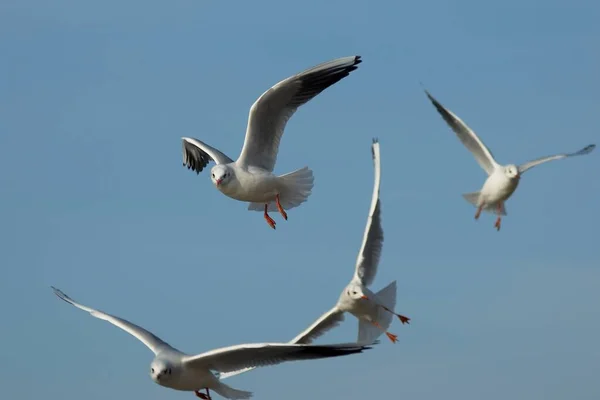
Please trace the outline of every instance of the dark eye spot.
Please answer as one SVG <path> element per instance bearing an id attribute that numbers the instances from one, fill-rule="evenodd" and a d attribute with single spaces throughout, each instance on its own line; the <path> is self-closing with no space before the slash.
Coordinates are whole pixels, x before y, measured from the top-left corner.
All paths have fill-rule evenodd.
<path id="1" fill-rule="evenodd" d="M 213 179 L 215 176 L 214 172 L 212 175 Z"/>
<path id="2" fill-rule="evenodd" d="M 153 367 L 151 370 L 152 374 L 153 373 L 155 372 Z"/>
<path id="3" fill-rule="evenodd" d="M 354 294 L 356 294 L 355 290 L 353 293 Z"/>

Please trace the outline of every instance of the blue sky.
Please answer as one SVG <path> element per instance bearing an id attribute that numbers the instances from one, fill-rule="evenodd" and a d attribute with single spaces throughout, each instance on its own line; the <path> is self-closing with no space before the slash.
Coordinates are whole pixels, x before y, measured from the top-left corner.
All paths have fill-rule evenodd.
<path id="1" fill-rule="evenodd" d="M 501 163 L 520 162 L 598 142 L 600 3 L 590 0 L 480 2 L 475 0 L 403 2 L 385 1 L 222 2 L 195 0 L 149 1 L 4 0 L 0 4 L 0 179 L 2 189 L 0 310 L 3 347 L 0 377 L 4 398 L 95 399 L 114 398 L 191 399 L 194 395 L 158 387 L 147 376 L 152 354 L 131 336 L 56 299 L 48 286 L 55 285 L 80 302 L 134 321 L 190 354 L 242 342 L 289 340 L 332 305 L 351 276 L 364 227 L 372 189 L 371 137 L 380 137 L 383 169 L 381 193 L 385 243 L 375 290 L 398 279 L 398 311 L 412 318 L 411 326 L 392 325 L 401 340 L 396 346 L 386 341 L 366 354 L 338 359 L 294 363 L 257 370 L 227 381 L 263 400 L 354 397 L 429 399 L 597 399 L 600 395 L 597 373 L 600 366 L 599 258 L 597 252 L 600 154 L 550 163 L 528 172 L 509 203 L 501 232 L 495 232 L 490 214 L 474 222 L 474 209 L 459 195 L 479 188 L 486 176 L 427 101 L 419 82 L 477 131 Z M 241 148 L 249 107 L 264 90 L 287 76 L 327 60 L 358 53 L 364 58 L 358 70 L 299 110 L 286 127 L 275 172 L 285 173 L 308 164 L 315 172 L 315 188 L 308 202 L 289 212 L 289 220 L 270 231 L 260 215 L 215 190 L 207 173 L 197 176 L 181 166 L 181 136 L 195 136 L 236 158 Z M 349 317 L 344 325 L 321 339 L 321 343 L 355 340 L 357 323 Z"/>

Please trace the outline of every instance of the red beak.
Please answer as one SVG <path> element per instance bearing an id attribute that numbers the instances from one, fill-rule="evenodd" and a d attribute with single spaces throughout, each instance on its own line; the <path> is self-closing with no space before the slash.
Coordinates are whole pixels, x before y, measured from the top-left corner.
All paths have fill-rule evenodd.
<path id="1" fill-rule="evenodd" d="M 222 179 L 218 179 L 216 182 L 216 185 L 219 186 L 223 180 L 223 178 L 220 178 Z"/>
<path id="2" fill-rule="evenodd" d="M 362 298 L 361 299 L 369 300 L 368 299 L 368 297 L 364 295 L 360 297 Z"/>

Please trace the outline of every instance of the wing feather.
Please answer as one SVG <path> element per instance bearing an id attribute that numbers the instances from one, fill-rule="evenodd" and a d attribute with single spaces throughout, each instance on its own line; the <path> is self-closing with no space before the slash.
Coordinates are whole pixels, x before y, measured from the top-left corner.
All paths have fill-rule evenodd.
<path id="1" fill-rule="evenodd" d="M 276 162 L 279 146 L 286 124 L 299 107 L 305 104 L 326 89 L 349 75 L 362 61 L 359 56 L 351 56 L 337 59 L 321 64 L 281 81 L 262 94 L 255 102 L 250 109 L 246 134 L 243 148 L 237 162 L 241 167 L 255 166 L 272 172 Z"/>
<path id="2" fill-rule="evenodd" d="M 379 197 L 381 176 L 380 149 L 379 143 L 375 138 L 372 145 L 372 155 L 374 166 L 374 171 L 375 177 L 371 205 L 360 251 L 357 259 L 354 279 L 360 281 L 363 285 L 367 286 L 371 285 L 376 275 L 383 245 L 384 237 L 381 221 L 381 206 Z"/>
<path id="3" fill-rule="evenodd" d="M 253 367 L 261 367 L 279 364 L 284 362 L 335 357 L 359 353 L 371 347 L 354 343 L 330 345 L 313 345 L 270 343 L 261 343 L 259 344 L 243 344 L 214 350 L 193 356 L 184 357 L 182 362 L 193 367 L 212 370 L 221 373 L 230 372 Z"/>
<path id="4" fill-rule="evenodd" d="M 161 350 L 167 348 L 173 349 L 172 347 L 150 332 L 126 320 L 103 312 L 83 305 L 76 302 L 60 290 L 54 287 L 52 287 L 56 295 L 62 300 L 80 309 L 88 312 L 95 317 L 109 322 L 125 331 L 139 340 L 147 346 L 155 355 Z"/>
<path id="5" fill-rule="evenodd" d="M 596 145 L 595 144 L 591 144 L 575 152 L 571 153 L 566 153 L 549 156 L 542 157 L 525 163 L 520 165 L 518 169 L 521 174 L 530 169 L 534 167 L 543 163 L 568 157 L 584 155 L 588 154 L 595 149 Z"/>
<path id="6" fill-rule="evenodd" d="M 474 156 L 479 165 L 485 170 L 488 175 L 491 175 L 498 166 L 491 152 L 479 138 L 472 129 L 457 116 L 438 102 L 426 89 L 425 92 L 427 96 L 442 117 L 455 133 L 463 144 Z"/>

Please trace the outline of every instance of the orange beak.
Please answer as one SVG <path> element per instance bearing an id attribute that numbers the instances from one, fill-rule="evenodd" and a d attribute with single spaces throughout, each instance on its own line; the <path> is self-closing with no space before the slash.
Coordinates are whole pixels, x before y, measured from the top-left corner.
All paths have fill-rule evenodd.
<path id="1" fill-rule="evenodd" d="M 368 299 L 368 297 L 364 295 L 360 297 L 362 298 L 361 299 L 369 300 Z"/>

